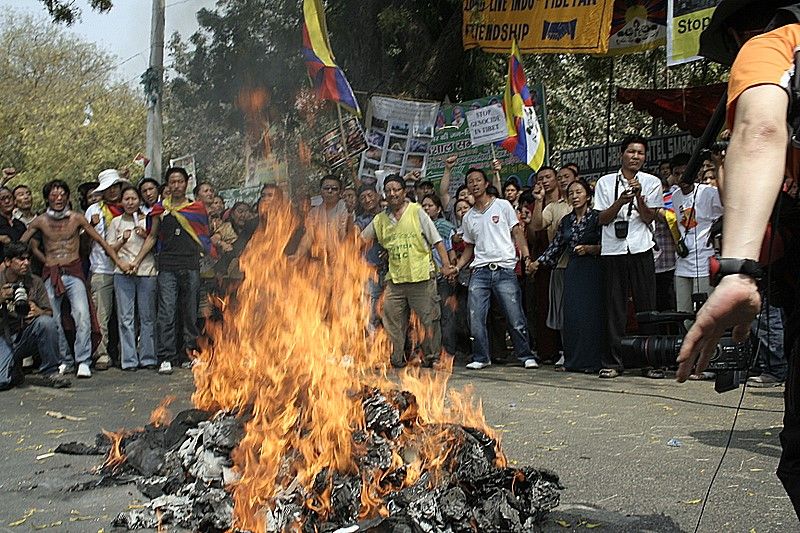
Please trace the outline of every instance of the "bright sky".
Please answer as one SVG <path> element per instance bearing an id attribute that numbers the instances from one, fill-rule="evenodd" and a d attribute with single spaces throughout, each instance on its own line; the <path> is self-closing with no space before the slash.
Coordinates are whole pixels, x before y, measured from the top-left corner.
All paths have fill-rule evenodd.
<path id="1" fill-rule="evenodd" d="M 105 14 L 96 13 L 90 9 L 88 0 L 76 0 L 75 4 L 81 8 L 82 14 L 81 20 L 75 23 L 69 29 L 117 57 L 120 64 L 117 69 L 119 78 L 125 81 L 138 82 L 138 78 L 148 67 L 152 0 L 115 0 L 113 9 Z M 168 41 L 173 32 L 178 31 L 185 40 L 197 29 L 195 13 L 202 7 L 212 8 L 216 0 L 166 0 L 165 23 L 165 41 Z M 0 12 L 6 12 L 11 9 L 21 13 L 47 18 L 48 15 L 43 3 L 36 0 L 0 0 Z M 170 60 L 165 52 L 165 62 L 168 66 Z"/>

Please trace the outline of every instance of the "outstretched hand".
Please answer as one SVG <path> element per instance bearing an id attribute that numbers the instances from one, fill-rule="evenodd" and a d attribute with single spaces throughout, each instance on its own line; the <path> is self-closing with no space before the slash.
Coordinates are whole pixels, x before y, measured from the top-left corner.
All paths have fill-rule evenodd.
<path id="1" fill-rule="evenodd" d="M 761 307 L 761 299 L 755 280 L 745 275 L 730 275 L 725 276 L 698 313 L 694 324 L 684 339 L 678 359 L 677 382 L 684 382 L 690 374 L 703 372 L 708 366 L 710 358 L 714 354 L 718 341 L 728 328 L 732 328 L 732 335 L 734 342 L 743 342 L 749 334 L 751 323 Z"/>

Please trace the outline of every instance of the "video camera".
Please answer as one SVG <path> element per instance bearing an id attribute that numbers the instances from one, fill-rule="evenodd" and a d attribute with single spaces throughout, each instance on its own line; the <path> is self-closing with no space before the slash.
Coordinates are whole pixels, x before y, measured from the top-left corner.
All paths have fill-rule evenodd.
<path id="1" fill-rule="evenodd" d="M 649 311 L 637 313 L 637 320 L 640 325 L 677 325 L 680 335 L 629 336 L 621 338 L 621 354 L 624 361 L 645 361 L 654 368 L 674 367 L 687 330 L 685 321 L 695 319 L 694 313 Z M 729 335 L 721 338 L 709 363 L 708 370 L 716 373 L 715 390 L 719 393 L 735 390 L 746 377 L 745 375 L 751 363 L 752 346 L 749 340 L 736 344 Z"/>

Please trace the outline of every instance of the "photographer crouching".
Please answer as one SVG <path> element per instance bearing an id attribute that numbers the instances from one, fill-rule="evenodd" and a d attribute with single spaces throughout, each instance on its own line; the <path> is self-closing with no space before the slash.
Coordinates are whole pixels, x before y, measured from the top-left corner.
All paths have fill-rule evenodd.
<path id="1" fill-rule="evenodd" d="M 757 282 L 761 276 L 760 257 L 766 228 L 785 175 L 797 178 L 800 174 L 800 143 L 795 134 L 790 145 L 787 122 L 798 124 L 798 80 L 794 79 L 796 51 L 800 41 L 800 4 L 787 1 L 764 1 L 724 0 L 718 6 L 708 27 L 701 36 L 701 55 L 724 64 L 732 64 L 727 99 L 727 120 L 732 133 L 725 163 L 719 177 L 723 197 L 725 230 L 719 269 L 716 274 L 719 284 L 697 315 L 696 321 L 685 337 L 678 359 L 678 382 L 685 382 L 696 363 L 698 373 L 706 369 L 721 336 L 731 328 L 734 341 L 741 341 L 747 338 L 751 322 L 762 306 Z M 786 380 L 784 426 L 781 435 L 782 453 L 777 472 L 800 518 L 800 371 L 796 344 L 789 358 L 789 372 Z"/>
<path id="2" fill-rule="evenodd" d="M 41 361 L 39 378 L 36 384 L 57 388 L 68 388 L 71 383 L 67 378 L 58 374 L 58 367 L 60 360 L 58 350 L 58 331 L 42 279 L 30 273 L 30 252 L 27 245 L 19 242 L 13 242 L 4 246 L 5 268 L 0 274 L 0 358 L 0 390 L 5 390 L 21 384 L 24 379 L 21 362 L 24 357 L 37 354 Z"/>

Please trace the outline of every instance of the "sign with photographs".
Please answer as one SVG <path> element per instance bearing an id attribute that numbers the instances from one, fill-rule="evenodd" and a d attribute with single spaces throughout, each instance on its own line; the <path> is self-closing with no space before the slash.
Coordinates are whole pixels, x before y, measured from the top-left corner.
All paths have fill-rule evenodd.
<path id="1" fill-rule="evenodd" d="M 619 55 L 639 52 L 655 48 L 666 44 L 667 27 L 666 23 L 667 13 L 667 0 L 616 0 L 614 4 L 614 11 L 610 35 L 608 55 Z"/>
<path id="2" fill-rule="evenodd" d="M 715 9 L 722 0 L 667 0 L 668 6 L 667 27 L 668 31 L 667 44 L 667 66 L 672 66 L 690 62 L 700 59 L 698 55 L 700 35 L 710 22 Z"/>
<path id="3" fill-rule="evenodd" d="M 366 139 L 362 129 L 356 117 L 352 117 L 343 122 L 341 129 L 338 125 L 333 129 L 327 132 L 320 138 L 321 151 L 327 164 L 332 170 L 344 164 L 350 158 L 358 155 L 367 149 Z M 345 143 L 342 142 L 344 134 Z"/>
<path id="4" fill-rule="evenodd" d="M 439 108 L 438 103 L 403 100 L 380 96 L 370 98 L 366 119 L 367 131 L 367 146 L 362 155 L 359 171 L 359 178 L 365 183 L 374 183 L 378 180 L 375 171 L 384 170 L 389 174 L 396 173 L 402 175 L 415 170 L 425 175 L 427 167 L 427 155 L 433 138 L 434 126 Z"/>

